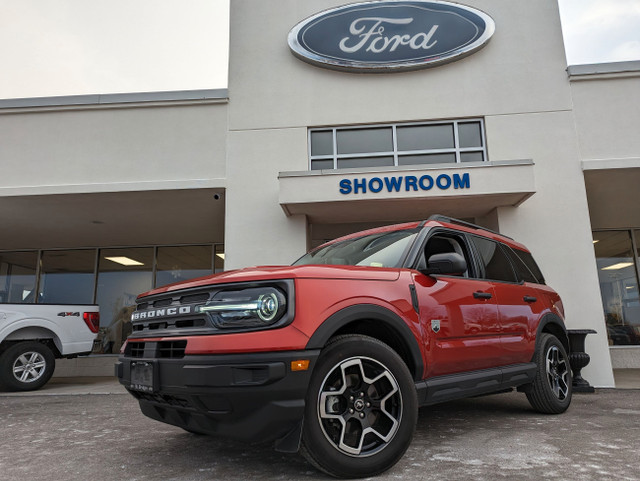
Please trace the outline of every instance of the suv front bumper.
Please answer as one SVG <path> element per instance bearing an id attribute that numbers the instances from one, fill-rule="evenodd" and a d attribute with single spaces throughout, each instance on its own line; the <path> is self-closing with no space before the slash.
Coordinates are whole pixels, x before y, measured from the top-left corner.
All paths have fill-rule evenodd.
<path id="1" fill-rule="evenodd" d="M 320 351 L 316 350 L 220 355 L 192 355 L 177 359 L 142 358 L 121 356 L 115 368 L 117 378 L 139 402 L 142 412 L 148 417 L 194 432 L 221 436 L 251 442 L 261 442 L 281 439 L 301 427 L 307 390 L 311 374 Z M 153 386 L 143 391 L 131 384 L 131 367 L 137 363 L 153 365 Z M 291 361 L 310 359 L 309 369 L 302 371 L 291 371 Z"/>

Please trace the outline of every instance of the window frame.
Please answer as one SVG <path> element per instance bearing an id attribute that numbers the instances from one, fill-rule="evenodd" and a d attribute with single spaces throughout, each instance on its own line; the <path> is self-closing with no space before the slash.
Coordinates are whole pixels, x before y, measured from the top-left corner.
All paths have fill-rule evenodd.
<path id="1" fill-rule="evenodd" d="M 527 282 L 545 286 L 545 281 L 544 276 L 531 253 L 510 247 L 505 245 L 505 249 L 519 278 L 523 282 Z M 532 277 L 536 281 L 527 281 L 521 274 L 517 261 L 519 261 L 521 264 Z M 531 260 L 537 269 L 539 276 L 535 273 L 527 263 L 521 253 L 529 256 Z"/>
<path id="2" fill-rule="evenodd" d="M 475 257 L 477 261 L 479 270 L 478 274 L 480 275 L 479 280 L 495 283 L 501 283 L 518 285 L 522 285 L 524 282 L 520 277 L 517 269 L 514 265 L 509 255 L 505 250 L 509 247 L 499 241 L 489 238 L 472 234 L 467 234 L 471 246 L 474 252 Z M 504 280 L 500 279 L 492 279 L 486 277 L 486 267 L 483 259 L 473 239 L 475 237 L 497 244 L 498 249 L 502 250 L 502 253 L 506 259 L 508 264 L 511 268 L 512 273 L 515 281 Z"/>
<path id="3" fill-rule="evenodd" d="M 461 159 L 461 154 L 468 153 L 482 153 L 483 162 L 488 162 L 487 151 L 487 145 L 484 118 L 469 118 L 465 119 L 444 120 L 419 122 L 372 124 L 347 126 L 319 127 L 309 128 L 307 134 L 307 145 L 309 164 L 309 170 L 338 170 L 347 169 L 338 167 L 338 160 L 365 158 L 374 158 L 393 157 L 393 167 L 405 167 L 409 165 L 423 166 L 428 165 L 452 165 L 465 164 Z M 453 126 L 454 144 L 452 148 L 409 150 L 398 150 L 398 142 L 397 129 L 405 127 L 418 127 L 432 125 L 449 125 Z M 368 129 L 374 129 L 378 128 L 392 128 L 392 151 L 369 152 L 350 154 L 338 154 L 337 135 L 338 131 L 344 131 Z M 460 147 L 459 130 L 459 124 L 475 123 L 479 123 L 480 129 L 480 138 L 482 145 L 478 147 Z M 451 163 L 427 164 L 406 164 L 400 165 L 399 159 L 405 156 L 426 155 L 430 154 L 455 154 L 455 162 Z M 312 155 L 312 133 L 331 132 L 332 136 L 332 154 L 320 155 Z M 313 161 L 328 161 L 332 161 L 332 169 L 313 169 Z"/>
<path id="4" fill-rule="evenodd" d="M 420 242 L 420 246 L 417 258 L 412 264 L 412 268 L 418 271 L 426 270 L 428 261 L 426 249 L 429 241 L 436 236 L 453 239 L 458 242 L 465 253 L 465 261 L 467 261 L 467 275 L 457 276 L 446 274 L 429 274 L 435 277 L 448 277 L 461 278 L 473 280 L 479 280 L 482 267 L 478 261 L 475 248 L 466 234 L 463 232 L 445 228 L 436 227 L 428 230 L 427 234 L 423 240 L 415 239 Z"/>

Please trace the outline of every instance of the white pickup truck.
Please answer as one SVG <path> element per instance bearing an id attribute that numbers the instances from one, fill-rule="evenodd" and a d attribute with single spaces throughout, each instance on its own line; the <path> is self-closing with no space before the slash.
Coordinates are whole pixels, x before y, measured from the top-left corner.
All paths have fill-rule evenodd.
<path id="1" fill-rule="evenodd" d="M 56 358 L 70 358 L 90 353 L 99 328 L 99 309 L 97 305 L 10 304 L 0 304 L 0 389 L 19 391 L 37 390 L 48 382 L 54 371 Z"/>

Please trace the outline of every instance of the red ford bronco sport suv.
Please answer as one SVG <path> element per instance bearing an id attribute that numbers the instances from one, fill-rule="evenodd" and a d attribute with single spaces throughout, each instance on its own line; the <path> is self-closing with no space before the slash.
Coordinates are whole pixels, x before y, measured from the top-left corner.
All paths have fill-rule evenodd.
<path id="1" fill-rule="evenodd" d="M 387 470 L 401 458 L 412 440 L 419 407 L 450 400 L 516 388 L 525 393 L 534 409 L 544 413 L 562 413 L 569 407 L 573 389 L 562 303 L 557 293 L 547 285 L 529 251 L 521 243 L 478 226 L 438 215 L 426 221 L 383 227 L 342 237 L 309 252 L 290 267 L 257 267 L 224 273 L 155 289 L 139 296 L 132 318 L 133 331 L 115 368 L 120 381 L 138 401 L 145 416 L 192 431 L 254 442 L 275 441 L 276 450 L 287 452 L 301 451 L 311 464 L 331 475 L 350 478 L 371 476 Z"/>

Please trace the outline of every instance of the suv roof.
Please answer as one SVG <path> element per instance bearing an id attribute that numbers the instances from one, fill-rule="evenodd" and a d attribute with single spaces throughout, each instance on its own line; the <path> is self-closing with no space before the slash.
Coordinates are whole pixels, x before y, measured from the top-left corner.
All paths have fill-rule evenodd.
<path id="1" fill-rule="evenodd" d="M 469 222 L 435 213 L 426 220 L 383 226 L 361 231 L 338 238 L 325 243 L 317 248 L 333 243 L 376 233 L 390 232 L 400 230 L 405 230 L 426 227 L 441 226 L 465 232 L 483 236 L 506 244 L 513 248 L 515 248 L 529 252 L 525 246 L 505 235 L 482 226 L 477 225 Z"/>

